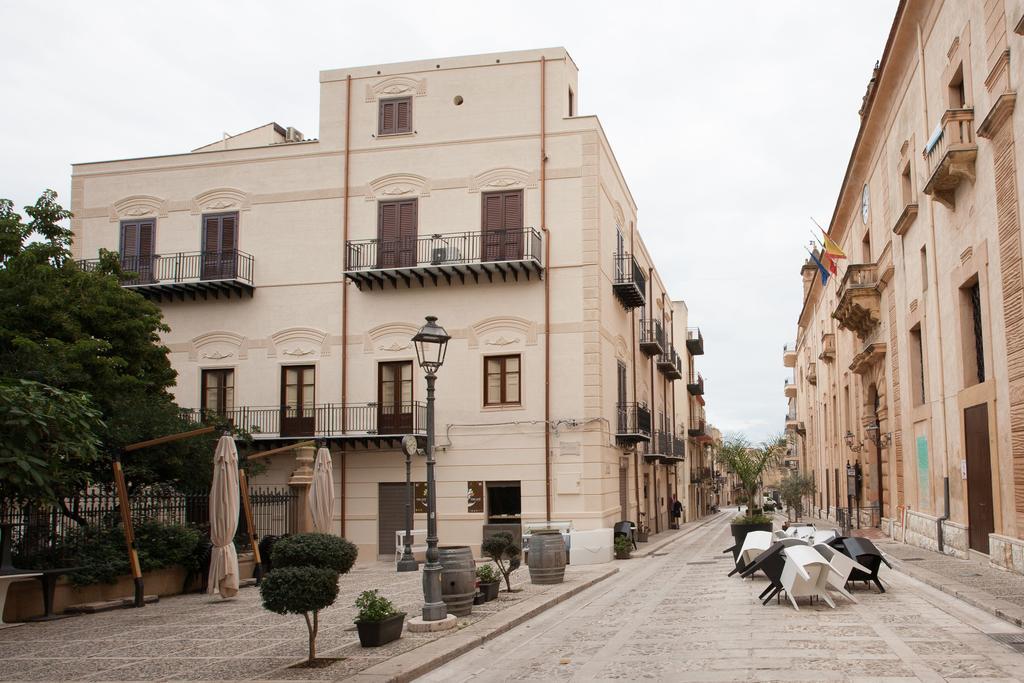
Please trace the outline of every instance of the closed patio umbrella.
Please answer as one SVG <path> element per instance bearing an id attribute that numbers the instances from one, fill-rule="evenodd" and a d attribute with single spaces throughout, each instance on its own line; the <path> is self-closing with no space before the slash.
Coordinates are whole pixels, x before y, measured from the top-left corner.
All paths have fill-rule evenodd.
<path id="1" fill-rule="evenodd" d="M 239 517 L 239 502 L 238 455 L 233 438 L 225 434 L 218 442 L 214 458 L 214 470 L 209 502 L 210 516 L 210 535 L 212 547 L 207 592 L 211 594 L 218 590 L 223 598 L 233 597 L 237 593 L 239 585 L 239 570 L 237 554 L 233 542 L 237 529 Z"/>
<path id="2" fill-rule="evenodd" d="M 314 529 L 321 533 L 330 533 L 333 515 L 334 499 L 333 468 L 331 455 L 328 448 L 322 446 L 318 451 L 315 459 L 313 476 L 308 494 L 308 503 L 310 510 Z"/>

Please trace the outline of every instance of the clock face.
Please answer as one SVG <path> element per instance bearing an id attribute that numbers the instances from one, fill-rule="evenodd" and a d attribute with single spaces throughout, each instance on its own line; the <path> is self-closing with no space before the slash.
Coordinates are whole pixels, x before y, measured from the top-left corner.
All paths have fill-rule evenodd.
<path id="1" fill-rule="evenodd" d="M 865 184 L 863 189 L 862 198 L 862 219 L 865 225 L 867 224 L 869 215 L 869 190 L 867 185 Z"/>

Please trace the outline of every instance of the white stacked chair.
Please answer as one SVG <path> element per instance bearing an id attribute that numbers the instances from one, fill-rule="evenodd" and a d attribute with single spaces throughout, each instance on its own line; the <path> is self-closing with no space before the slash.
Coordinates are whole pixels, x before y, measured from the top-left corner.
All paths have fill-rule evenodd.
<path id="1" fill-rule="evenodd" d="M 740 551 L 738 560 L 742 562 L 744 565 L 748 565 L 762 553 L 770 548 L 774 541 L 772 533 L 768 531 L 752 531 L 747 533 Z"/>
<path id="2" fill-rule="evenodd" d="M 828 561 L 815 549 L 806 545 L 795 545 L 782 549 L 786 559 L 780 582 L 795 609 L 799 610 L 796 598 L 806 596 L 812 598 L 816 596 L 825 601 L 831 607 L 835 609 L 835 605 L 828 593 L 827 589 L 829 578 L 833 571 Z"/>
<path id="3" fill-rule="evenodd" d="M 815 544 L 814 549 L 829 562 L 831 569 L 827 583 L 829 587 L 835 590 L 852 602 L 856 603 L 855 598 L 847 591 L 846 586 L 851 572 L 855 569 L 869 573 L 868 569 L 846 555 L 825 544 Z"/>
<path id="4" fill-rule="evenodd" d="M 833 529 L 831 530 L 827 530 L 815 531 L 811 540 L 811 545 L 826 544 L 839 537 L 840 534 L 837 530 Z"/>

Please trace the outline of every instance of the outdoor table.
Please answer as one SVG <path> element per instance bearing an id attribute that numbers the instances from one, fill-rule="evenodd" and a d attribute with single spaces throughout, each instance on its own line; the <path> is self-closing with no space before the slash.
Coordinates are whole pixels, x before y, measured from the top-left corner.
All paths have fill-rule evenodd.
<path id="1" fill-rule="evenodd" d="M 65 568 L 57 568 L 34 570 L 39 572 L 36 577 L 40 581 L 43 599 L 44 613 L 42 616 L 29 618 L 29 621 L 46 621 L 66 618 L 73 615 L 69 614 L 53 614 L 54 595 L 56 584 L 60 576 L 68 574 L 81 568 L 79 567 L 67 567 Z"/>

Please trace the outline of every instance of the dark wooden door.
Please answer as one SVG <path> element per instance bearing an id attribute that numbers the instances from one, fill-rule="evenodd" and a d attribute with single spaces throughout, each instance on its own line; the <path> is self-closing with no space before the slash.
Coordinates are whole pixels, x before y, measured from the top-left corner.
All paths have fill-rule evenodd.
<path id="1" fill-rule="evenodd" d="M 378 434 L 407 434 L 413 430 L 412 361 L 391 362 L 380 363 L 378 367 Z"/>
<path id="2" fill-rule="evenodd" d="M 138 282 L 143 283 L 153 282 L 155 224 L 153 220 L 123 222 L 121 226 L 121 266 L 124 271 L 138 274 Z"/>
<path id="3" fill-rule="evenodd" d="M 378 229 L 378 268 L 413 267 L 417 262 L 416 253 L 418 225 L 418 211 L 417 200 L 379 202 Z"/>
<path id="4" fill-rule="evenodd" d="M 482 221 L 482 261 L 522 260 L 523 256 L 523 198 L 522 191 L 495 192 L 483 194 Z"/>
<path id="5" fill-rule="evenodd" d="M 405 530 L 405 520 L 406 486 L 404 482 L 401 483 L 378 483 L 378 555 L 382 557 L 387 556 L 393 558 L 396 548 L 396 532 Z"/>
<path id="6" fill-rule="evenodd" d="M 203 217 L 203 242 L 201 279 L 206 280 L 233 279 L 236 274 L 236 266 L 238 214 L 233 212 L 225 214 L 207 215 Z"/>
<path id="7" fill-rule="evenodd" d="M 994 532 L 994 517 L 992 491 L 992 478 L 989 443 L 988 412 L 987 403 L 964 409 L 965 447 L 967 463 L 969 544 L 971 549 L 987 554 L 989 550 L 989 534 Z"/>
<path id="8" fill-rule="evenodd" d="M 282 387 L 280 432 L 281 436 L 313 436 L 315 432 L 315 366 L 287 366 L 282 368 Z"/>
<path id="9" fill-rule="evenodd" d="M 627 407 L 627 372 L 626 365 L 621 362 L 617 362 L 617 400 L 618 432 L 625 433 L 629 425 L 629 421 Z"/>

